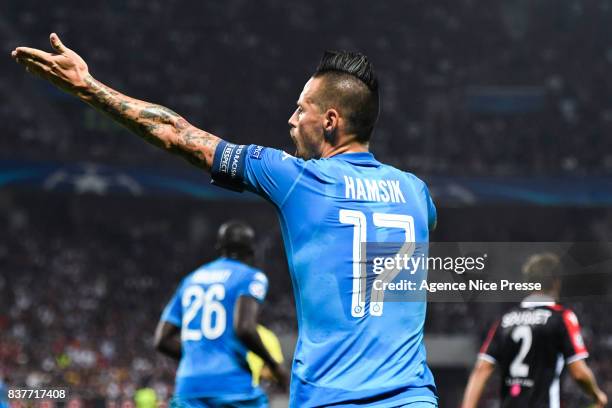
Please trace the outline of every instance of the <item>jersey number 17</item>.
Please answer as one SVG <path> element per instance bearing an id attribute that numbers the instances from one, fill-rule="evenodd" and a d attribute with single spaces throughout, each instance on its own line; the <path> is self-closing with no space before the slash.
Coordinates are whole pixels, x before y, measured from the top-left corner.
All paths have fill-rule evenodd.
<path id="1" fill-rule="evenodd" d="M 353 225 L 353 240 L 352 244 L 353 254 L 353 285 L 351 307 L 351 315 L 356 318 L 365 316 L 367 271 L 361 266 L 365 264 L 362 251 L 367 240 L 367 218 L 363 212 L 356 210 L 340 209 L 339 214 L 339 223 Z M 414 220 L 412 216 L 400 214 L 372 213 L 372 222 L 376 227 L 385 228 L 396 228 L 404 230 L 404 244 L 399 253 L 401 255 L 412 256 L 415 248 L 415 233 Z M 372 287 L 370 301 L 369 313 L 373 316 L 382 316 L 383 310 L 384 291 Z M 383 271 L 379 279 L 383 282 L 390 282 L 399 273 L 399 269 L 395 268 Z"/>

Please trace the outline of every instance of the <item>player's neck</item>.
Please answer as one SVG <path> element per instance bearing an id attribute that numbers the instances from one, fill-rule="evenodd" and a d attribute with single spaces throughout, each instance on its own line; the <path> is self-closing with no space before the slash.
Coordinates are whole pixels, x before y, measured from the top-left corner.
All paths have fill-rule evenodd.
<path id="1" fill-rule="evenodd" d="M 360 153 L 369 152 L 369 143 L 361 143 L 356 141 L 352 141 L 344 144 L 333 145 L 325 143 L 321 157 L 326 158 L 345 153 Z"/>
<path id="2" fill-rule="evenodd" d="M 249 265 L 253 265 L 254 263 L 254 258 L 252 255 L 248 254 L 243 254 L 223 252 L 221 255 L 223 257 L 244 263 Z"/>
<path id="3" fill-rule="evenodd" d="M 551 291 L 534 291 L 526 298 L 525 299 L 529 301 L 529 300 L 534 301 L 550 301 L 557 302 L 558 300 L 558 293 Z"/>

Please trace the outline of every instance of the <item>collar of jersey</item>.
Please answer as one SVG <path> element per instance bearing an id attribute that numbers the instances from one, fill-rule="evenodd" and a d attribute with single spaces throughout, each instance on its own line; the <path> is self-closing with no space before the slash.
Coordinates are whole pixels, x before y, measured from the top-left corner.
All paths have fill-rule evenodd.
<path id="1" fill-rule="evenodd" d="M 369 163 L 379 165 L 380 163 L 376 160 L 371 152 L 350 152 L 346 153 L 336 154 L 328 159 L 338 159 L 346 161 L 352 163 Z"/>
<path id="2" fill-rule="evenodd" d="M 233 262 L 242 263 L 242 262 L 236 259 L 223 256 L 219 256 L 221 257 L 217 258 L 218 261 L 231 262 Z"/>
<path id="3" fill-rule="evenodd" d="M 556 304 L 555 299 L 550 296 L 542 294 L 533 294 L 526 297 L 521 303 L 521 307 L 526 308 L 538 307 L 543 306 L 553 306 Z"/>

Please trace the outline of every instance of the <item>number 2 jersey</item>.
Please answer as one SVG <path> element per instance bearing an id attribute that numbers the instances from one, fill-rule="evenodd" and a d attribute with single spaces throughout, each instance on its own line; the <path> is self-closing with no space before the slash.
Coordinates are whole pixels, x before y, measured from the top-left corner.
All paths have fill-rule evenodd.
<path id="1" fill-rule="evenodd" d="M 176 375 L 175 395 L 183 398 L 224 397 L 227 401 L 251 399 L 263 395 L 263 391 L 252 385 L 252 377 L 246 359 L 248 351 L 236 336 L 233 329 L 234 307 L 239 296 L 250 296 L 262 303 L 267 293 L 268 281 L 264 273 L 236 260 L 228 258 L 219 258 L 213 262 L 203 265 L 183 279 L 174 295 L 163 311 L 161 319 L 181 328 L 182 355 Z"/>
<path id="2" fill-rule="evenodd" d="M 554 303 L 552 299 L 544 301 L 531 301 L 529 296 L 520 306 L 512 309 L 493 325 L 480 351 L 479 358 L 498 365 L 501 372 L 501 407 L 507 408 L 520 407 L 538 408 L 543 407 L 560 407 L 560 376 L 564 365 L 587 358 L 588 354 L 582 338 L 578 320 L 572 311 Z"/>
<path id="3" fill-rule="evenodd" d="M 428 243 L 429 229 L 435 224 L 436 213 L 426 185 L 415 176 L 378 162 L 371 153 L 346 153 L 323 159 L 303 160 L 278 150 L 255 145 L 245 146 L 222 142 L 216 150 L 212 173 L 213 183 L 236 190 L 248 190 L 262 196 L 276 207 L 279 218 L 295 296 L 299 333 L 293 362 L 290 401 L 292 407 L 354 406 L 391 407 L 418 401 L 438 402 L 433 377 L 427 365 L 423 336 L 426 301 L 370 302 L 371 285 L 364 285 L 359 271 L 362 242 L 392 243 L 407 242 Z M 387 251 L 386 256 L 392 257 L 397 252 Z"/>

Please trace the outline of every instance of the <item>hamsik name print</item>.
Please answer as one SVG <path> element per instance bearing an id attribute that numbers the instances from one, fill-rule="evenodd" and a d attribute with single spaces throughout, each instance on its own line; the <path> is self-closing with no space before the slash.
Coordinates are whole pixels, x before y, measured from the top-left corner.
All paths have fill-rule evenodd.
<path id="1" fill-rule="evenodd" d="M 345 197 L 356 200 L 384 202 L 401 203 L 407 203 L 400 188 L 400 184 L 399 180 L 383 180 L 355 178 L 344 175 L 345 187 Z"/>

